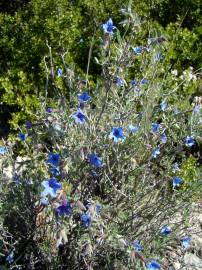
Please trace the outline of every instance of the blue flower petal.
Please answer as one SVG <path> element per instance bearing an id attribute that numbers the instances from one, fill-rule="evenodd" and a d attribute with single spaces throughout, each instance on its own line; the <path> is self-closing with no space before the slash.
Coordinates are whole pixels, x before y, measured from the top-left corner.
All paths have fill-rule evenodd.
<path id="1" fill-rule="evenodd" d="M 101 211 L 102 207 L 101 205 L 97 203 L 95 207 L 96 214 L 99 215 Z"/>
<path id="2" fill-rule="evenodd" d="M 32 127 L 32 123 L 30 121 L 26 121 L 26 129 L 31 129 Z"/>
<path id="3" fill-rule="evenodd" d="M 19 132 L 18 137 L 21 141 L 25 141 L 27 137 L 27 134 L 21 133 L 20 134 Z"/>
<path id="4" fill-rule="evenodd" d="M 112 138 L 116 144 L 118 141 L 123 141 L 124 139 L 123 128 L 121 127 L 114 127 L 113 126 L 112 131 L 110 134 L 110 138 Z"/>
<path id="5" fill-rule="evenodd" d="M 14 253 L 12 250 L 11 253 L 6 257 L 6 261 L 10 264 L 14 261 Z"/>
<path id="6" fill-rule="evenodd" d="M 86 120 L 87 119 L 85 115 L 82 111 L 83 110 L 79 109 L 74 113 L 72 115 L 73 119 L 74 117 L 75 122 L 80 124 L 84 124 L 84 123 Z"/>
<path id="7" fill-rule="evenodd" d="M 3 155 L 7 152 L 7 148 L 3 146 L 1 146 L 0 149 L 0 154 Z"/>
<path id="8" fill-rule="evenodd" d="M 147 269 L 150 270 L 157 270 L 161 269 L 161 267 L 159 263 L 155 260 L 153 260 L 147 264 Z"/>
<path id="9" fill-rule="evenodd" d="M 151 128 L 151 129 L 154 134 L 158 133 L 160 129 L 160 125 L 157 123 L 152 123 Z"/>
<path id="10" fill-rule="evenodd" d="M 195 144 L 195 140 L 193 136 L 187 136 L 185 144 L 187 145 L 185 146 L 191 147 Z"/>
<path id="11" fill-rule="evenodd" d="M 200 107 L 197 105 L 196 104 L 193 110 L 193 114 L 199 114 L 200 110 Z"/>
<path id="12" fill-rule="evenodd" d="M 137 86 L 137 81 L 135 80 L 131 80 L 131 85 L 133 86 Z"/>
<path id="13" fill-rule="evenodd" d="M 170 234 L 171 232 L 171 230 L 169 226 L 168 225 L 164 225 L 161 229 L 161 234 L 166 235 Z"/>
<path id="14" fill-rule="evenodd" d="M 70 203 L 68 201 L 67 203 L 59 206 L 56 210 L 57 213 L 62 216 L 66 215 L 68 216 L 72 214 L 72 207 Z"/>
<path id="15" fill-rule="evenodd" d="M 165 133 L 161 135 L 160 138 L 160 139 L 162 143 L 166 143 L 167 141 L 167 137 Z"/>
<path id="16" fill-rule="evenodd" d="M 88 94 L 88 92 L 83 92 L 83 93 L 78 95 L 78 100 L 83 103 L 85 103 L 89 101 L 90 99 L 91 101 L 91 98 Z"/>
<path id="17" fill-rule="evenodd" d="M 102 27 L 104 31 L 105 34 L 113 35 L 113 30 L 117 29 L 116 28 L 113 24 L 113 22 L 111 18 L 106 22 L 106 23 L 102 25 Z"/>
<path id="18" fill-rule="evenodd" d="M 44 181 L 41 183 L 44 188 L 43 192 L 41 194 L 41 198 L 44 198 L 48 196 L 49 195 L 53 198 L 57 197 L 57 192 L 60 188 L 61 190 L 62 185 L 60 182 L 59 184 L 55 178 L 52 178 L 46 181 Z"/>
<path id="19" fill-rule="evenodd" d="M 182 240 L 182 245 L 185 249 L 189 248 L 190 244 L 191 238 L 190 236 L 185 236 Z"/>
<path id="20" fill-rule="evenodd" d="M 174 188 L 180 185 L 183 181 L 180 177 L 174 177 L 173 180 L 173 188 Z"/>
<path id="21" fill-rule="evenodd" d="M 154 150 L 153 148 L 152 155 L 153 158 L 157 158 L 158 155 L 160 155 L 160 147 L 159 146 L 155 148 Z"/>
<path id="22" fill-rule="evenodd" d="M 64 71 L 60 68 L 58 68 L 57 72 L 57 76 L 60 77 L 62 76 L 63 72 Z"/>
<path id="23" fill-rule="evenodd" d="M 50 187 L 55 190 L 61 189 L 62 186 L 60 182 L 59 184 L 55 178 L 52 178 L 48 180 L 49 186 Z"/>
<path id="24" fill-rule="evenodd" d="M 116 85 L 120 86 L 124 86 L 124 80 L 122 78 L 118 77 L 115 79 L 115 81 Z"/>
<path id="25" fill-rule="evenodd" d="M 55 167 L 58 167 L 60 163 L 60 155 L 56 153 L 49 153 L 47 163 L 48 163 Z"/>
<path id="26" fill-rule="evenodd" d="M 134 53 L 138 55 L 140 55 L 142 52 L 142 48 L 140 47 L 134 47 L 132 48 Z"/>
<path id="27" fill-rule="evenodd" d="M 144 248 L 140 243 L 138 240 L 135 240 L 132 244 L 132 245 L 136 252 L 137 251 L 138 252 L 143 250 Z"/>
<path id="28" fill-rule="evenodd" d="M 136 133 L 138 131 L 138 127 L 137 126 L 129 125 L 128 127 L 131 132 L 132 133 Z"/>
<path id="29" fill-rule="evenodd" d="M 102 167 L 102 162 L 101 158 L 100 158 L 95 154 L 91 154 L 89 157 L 90 164 L 95 167 L 98 168 Z"/>
<path id="30" fill-rule="evenodd" d="M 146 83 L 147 85 L 149 81 L 147 79 L 143 78 L 140 82 L 140 84 L 145 85 Z"/>
<path id="31" fill-rule="evenodd" d="M 85 213 L 81 215 L 81 217 L 82 225 L 86 228 L 88 228 L 89 227 L 91 222 L 91 218 L 89 214 L 85 214 Z"/>
<path id="32" fill-rule="evenodd" d="M 48 107 L 46 110 L 46 112 L 51 113 L 53 111 L 51 107 Z"/>

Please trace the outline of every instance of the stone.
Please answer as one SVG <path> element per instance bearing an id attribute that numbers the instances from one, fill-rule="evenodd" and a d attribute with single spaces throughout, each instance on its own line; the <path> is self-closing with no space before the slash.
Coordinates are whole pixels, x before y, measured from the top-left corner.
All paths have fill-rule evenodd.
<path id="1" fill-rule="evenodd" d="M 193 235 L 192 238 L 192 242 L 194 246 L 196 251 L 198 252 L 202 252 L 202 237 L 195 235 Z"/>
<path id="2" fill-rule="evenodd" d="M 185 267 L 182 269 L 186 270 L 184 269 L 189 270 L 201 270 L 202 268 L 202 260 L 194 254 L 190 253 L 186 253 L 184 256 L 184 263 Z"/>
<path id="3" fill-rule="evenodd" d="M 180 270 L 181 268 L 181 264 L 179 262 L 176 262 L 174 263 L 173 264 L 175 270 Z"/>
<path id="4" fill-rule="evenodd" d="M 202 214 L 198 214 L 198 220 L 201 226 L 202 226 Z"/>

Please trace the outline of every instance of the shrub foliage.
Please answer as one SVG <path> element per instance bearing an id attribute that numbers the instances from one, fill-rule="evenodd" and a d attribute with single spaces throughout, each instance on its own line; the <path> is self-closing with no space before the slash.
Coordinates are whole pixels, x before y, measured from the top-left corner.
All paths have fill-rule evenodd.
<path id="1" fill-rule="evenodd" d="M 1 147 L 3 170 L 1 179 L 0 223 L 1 237 L 1 267 L 19 269 L 130 269 L 135 267 L 139 269 L 168 269 L 170 262 L 166 255 L 166 246 L 175 246 L 179 240 L 185 246 L 183 237 L 189 237 L 187 233 L 188 225 L 186 221 L 188 207 L 193 201 L 198 199 L 201 189 L 201 171 L 197 164 L 200 159 L 201 135 L 201 102 L 199 98 L 191 104 L 187 99 L 198 87 L 197 75 L 190 67 L 179 76 L 171 67 L 168 60 L 169 41 L 157 35 L 147 33 L 140 39 L 148 25 L 146 21 L 142 21 L 129 10 L 121 10 L 126 20 L 120 28 L 110 20 L 102 25 L 103 31 L 97 51 L 97 57 L 88 59 L 96 62 L 101 72 L 96 81 L 92 85 L 89 74 L 82 78 L 73 65 L 67 65 L 62 52 L 60 63 L 48 43 L 49 57 L 45 59 L 46 83 L 33 121 L 20 126 L 18 138 Z M 26 87 L 27 77 L 22 73 L 18 74 L 25 92 L 30 90 Z M 9 180 L 5 173 L 5 168 L 12 166 L 12 176 Z M 52 82 L 52 93 L 48 86 L 48 82 Z M 11 87 L 8 79 L 7 88 Z M 180 213 L 180 221 L 176 218 Z"/>

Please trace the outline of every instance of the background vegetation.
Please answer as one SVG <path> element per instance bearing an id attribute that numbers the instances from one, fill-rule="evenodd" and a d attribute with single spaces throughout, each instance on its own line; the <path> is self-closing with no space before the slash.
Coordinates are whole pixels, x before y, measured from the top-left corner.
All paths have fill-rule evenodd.
<path id="1" fill-rule="evenodd" d="M 190 246 L 189 227 L 189 209 L 193 202 L 198 203 L 201 192 L 202 99 L 201 94 L 201 5 L 199 1 L 185 1 L 182 9 L 179 2 L 165 1 L 132 1 L 128 4 L 117 1 L 99 1 L 34 0 L 10 2 L 8 6 L 1 4 L 0 25 L 1 72 L 0 77 L 1 126 L 3 134 L 10 123 L 9 137 L 0 141 L 0 269 L 76 269 L 81 270 L 112 269 L 121 270 L 134 268 L 151 270 L 166 269 L 173 266 L 167 252 L 167 246 L 180 247 L 185 250 Z M 107 29 L 102 26 L 111 17 L 115 26 Z"/>
<path id="2" fill-rule="evenodd" d="M 1 134 L 10 122 L 12 128 L 16 129 L 18 124 L 22 124 L 25 120 L 34 118 L 34 113 L 39 106 L 39 97 L 44 96 L 44 88 L 46 84 L 47 73 L 52 73 L 48 83 L 48 96 L 51 97 L 55 92 L 54 88 L 55 82 L 56 70 L 65 62 L 67 67 L 73 67 L 81 77 L 86 73 L 90 47 L 93 47 L 91 60 L 89 68 L 89 80 L 93 86 L 100 75 L 100 69 L 94 59 L 98 54 L 99 48 L 103 42 L 100 38 L 101 25 L 105 19 L 111 16 L 116 24 L 120 23 L 123 18 L 123 14 L 119 11 L 127 7 L 129 1 L 108 1 L 86 0 L 82 1 L 50 0 L 41 0 L 23 1 L 19 0 L 17 1 L 1 1 L 0 8 L 0 36 L 1 34 L 0 47 L 1 52 L 0 61 L 0 100 L 1 108 L 0 112 L 1 124 Z M 143 18 L 148 20 L 147 25 L 139 37 L 145 37 L 154 25 L 156 32 L 151 33 L 151 36 L 162 36 L 171 43 L 167 49 L 167 60 L 172 69 L 177 69 L 179 74 L 185 69 L 192 65 L 195 71 L 201 67 L 202 55 L 201 51 L 202 27 L 201 1 L 195 0 L 183 1 L 183 5 L 178 1 L 159 0 L 155 1 L 132 1 L 132 8 Z M 50 48 L 54 63 L 54 70 L 49 66 L 45 70 L 45 62 L 49 63 L 50 53 Z M 68 96 L 68 88 L 65 92 L 61 94 Z M 197 91 L 201 91 L 200 86 Z M 64 59 L 61 57 L 65 54 Z"/>

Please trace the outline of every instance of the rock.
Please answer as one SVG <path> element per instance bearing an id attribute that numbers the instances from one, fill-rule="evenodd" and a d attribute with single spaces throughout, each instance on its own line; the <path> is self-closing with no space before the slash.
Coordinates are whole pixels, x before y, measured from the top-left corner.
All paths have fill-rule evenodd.
<path id="1" fill-rule="evenodd" d="M 198 216 L 198 220 L 201 226 L 202 226 L 202 214 L 199 214 Z"/>
<path id="2" fill-rule="evenodd" d="M 201 270 L 202 268 L 202 260 L 194 254 L 190 253 L 186 253 L 184 256 L 184 268 L 183 266 L 182 270 Z"/>
<path id="3" fill-rule="evenodd" d="M 181 264 L 179 262 L 176 262 L 174 263 L 173 264 L 175 270 L 180 270 L 181 268 Z"/>
<path id="4" fill-rule="evenodd" d="M 192 241 L 196 251 L 202 253 L 202 237 L 195 235 L 192 236 Z"/>

